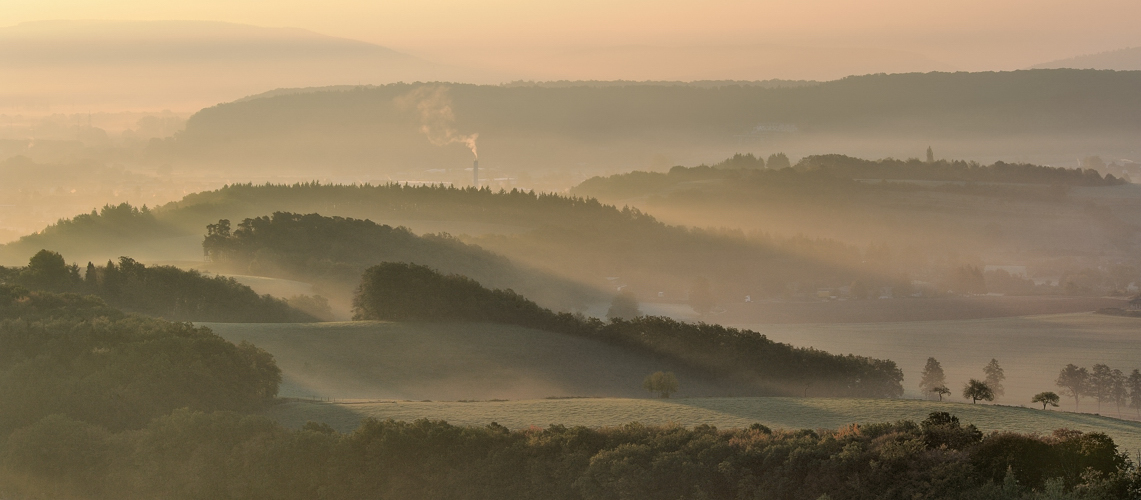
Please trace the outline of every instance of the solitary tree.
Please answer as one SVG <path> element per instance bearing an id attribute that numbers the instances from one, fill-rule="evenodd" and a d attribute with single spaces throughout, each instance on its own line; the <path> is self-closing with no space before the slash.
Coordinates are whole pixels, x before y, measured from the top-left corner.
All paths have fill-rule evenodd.
<path id="1" fill-rule="evenodd" d="M 934 158 L 933 149 L 929 146 L 926 151 L 926 159 L 927 163 L 934 163 Z"/>
<path id="2" fill-rule="evenodd" d="M 942 401 L 942 396 L 948 396 L 951 394 L 951 390 L 944 385 L 941 385 L 931 390 L 939 396 L 939 400 Z"/>
<path id="3" fill-rule="evenodd" d="M 633 319 L 642 315 L 637 300 L 633 294 L 627 291 L 622 291 L 614 298 L 610 307 L 607 313 L 607 318 L 614 319 Z"/>
<path id="4" fill-rule="evenodd" d="M 993 391 L 985 382 L 975 379 L 971 379 L 964 387 L 963 392 L 963 397 L 972 400 L 972 404 L 977 403 L 978 400 L 991 401 L 995 400 Z"/>
<path id="5" fill-rule="evenodd" d="M 658 393 L 660 398 L 669 398 L 671 393 L 677 392 L 679 386 L 677 378 L 672 372 L 663 372 L 659 371 L 647 376 L 643 382 L 643 388 L 648 391 Z"/>
<path id="6" fill-rule="evenodd" d="M 992 359 L 984 369 L 983 369 L 986 376 L 985 381 L 988 386 L 992 389 L 996 397 L 1000 397 L 1004 395 L 1004 389 L 1002 383 L 1006 378 L 1002 369 L 996 359 Z"/>
<path id="7" fill-rule="evenodd" d="M 929 357 L 923 370 L 919 384 L 919 388 L 925 393 L 938 393 L 941 401 L 942 394 L 936 391 L 937 388 L 945 386 L 945 375 L 940 363 L 934 357 Z"/>
<path id="8" fill-rule="evenodd" d="M 1141 370 L 1134 369 L 1129 376 L 1126 383 L 1128 388 L 1130 397 L 1129 402 L 1129 406 L 1137 410 L 1138 416 L 1141 419 Z"/>
<path id="9" fill-rule="evenodd" d="M 1041 403 L 1043 406 L 1043 410 L 1045 410 L 1047 405 L 1055 407 L 1059 407 L 1060 398 L 1055 392 L 1041 392 L 1032 397 L 1032 403 Z"/>
<path id="10" fill-rule="evenodd" d="M 1089 377 L 1088 371 L 1084 368 L 1080 368 L 1073 364 L 1067 364 L 1061 371 L 1056 381 L 1056 385 L 1061 388 L 1062 394 L 1075 398 L 1075 408 L 1080 407 L 1080 397 L 1086 394 Z"/>

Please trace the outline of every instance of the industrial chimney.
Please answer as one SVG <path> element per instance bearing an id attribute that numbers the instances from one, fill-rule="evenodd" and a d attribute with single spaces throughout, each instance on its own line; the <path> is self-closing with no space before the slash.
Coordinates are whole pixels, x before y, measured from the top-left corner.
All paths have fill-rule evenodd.
<path id="1" fill-rule="evenodd" d="M 473 165 L 473 184 L 477 189 L 479 186 L 479 169 L 478 160 L 474 160 Z"/>

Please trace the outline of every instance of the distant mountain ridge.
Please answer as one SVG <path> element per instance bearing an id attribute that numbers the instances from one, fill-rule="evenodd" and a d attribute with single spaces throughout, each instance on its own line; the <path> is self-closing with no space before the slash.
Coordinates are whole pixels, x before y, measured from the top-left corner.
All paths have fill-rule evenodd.
<path id="1" fill-rule="evenodd" d="M 1120 49 L 1091 54 L 1082 55 L 1048 62 L 1033 66 L 1032 69 L 1052 69 L 1059 68 L 1128 71 L 1141 71 L 1141 47 L 1129 47 Z"/>
<path id="2" fill-rule="evenodd" d="M 0 70 L 8 77 L 6 85 L 0 89 L 0 109 L 56 110 L 65 105 L 89 110 L 157 107 L 189 111 L 277 88 L 356 84 L 381 84 L 402 81 L 468 80 L 482 81 L 476 72 L 434 63 L 372 43 L 324 35 L 299 28 L 276 28 L 207 21 L 74 21 L 63 20 L 24 23 L 0 29 Z"/>
<path id="3" fill-rule="evenodd" d="M 244 171 L 306 171 L 312 167 L 372 175 L 372 179 L 424 179 L 426 170 L 454 169 L 457 175 L 437 179 L 455 183 L 460 169 L 471 166 L 471 152 L 460 144 L 438 146 L 422 133 L 421 116 L 397 104 L 423 92 L 445 86 L 456 132 L 478 133 L 481 166 L 503 169 L 509 178 L 522 172 L 589 169 L 623 171 L 661 157 L 657 170 L 678 164 L 694 164 L 739 152 L 817 154 L 826 143 L 857 143 L 845 152 L 862 157 L 902 156 L 899 151 L 921 153 L 928 143 L 946 154 L 989 162 L 1012 160 L 1011 154 L 1034 154 L 1018 161 L 1053 165 L 1088 155 L 1091 148 L 1111 157 L 1125 158 L 1134 147 L 1132 131 L 1141 130 L 1141 73 L 1058 69 L 984 73 L 923 73 L 866 75 L 811 85 L 773 88 L 742 85 L 706 87 L 665 84 L 593 85 L 589 82 L 562 87 L 449 84 L 400 84 L 325 91 L 321 89 L 216 105 L 190 117 L 183 135 L 153 147 L 151 153 L 165 161 L 210 164 L 239 163 Z"/>

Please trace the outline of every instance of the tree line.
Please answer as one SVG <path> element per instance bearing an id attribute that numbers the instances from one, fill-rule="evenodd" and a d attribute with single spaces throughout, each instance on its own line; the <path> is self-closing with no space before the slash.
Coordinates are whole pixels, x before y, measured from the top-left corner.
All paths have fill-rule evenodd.
<path id="1" fill-rule="evenodd" d="M 1135 369 L 1127 375 L 1119 369 L 1114 369 L 1105 364 L 1094 364 L 1092 370 L 1068 363 L 1060 372 L 1055 382 L 1063 395 L 1074 398 L 1075 408 L 1080 409 L 1081 398 L 1088 397 L 1096 400 L 1099 413 L 1103 403 L 1114 404 L 1119 415 L 1123 406 L 1136 410 L 1141 419 L 1141 370 Z M 1004 395 L 1003 382 L 1006 378 L 1003 370 L 996 359 L 992 359 L 983 369 L 985 376 L 983 380 L 971 379 L 963 385 L 963 397 L 973 401 L 992 401 Z M 926 395 L 937 395 L 940 400 L 953 392 L 947 387 L 944 372 L 940 363 L 931 356 L 926 363 L 919 382 L 919 388 Z M 1031 402 L 1043 405 L 1043 410 L 1048 406 L 1059 406 L 1060 396 L 1052 391 L 1044 391 L 1033 396 Z"/>
<path id="2" fill-rule="evenodd" d="M 465 276 L 442 274 L 427 266 L 403 263 L 384 263 L 368 269 L 362 277 L 354 303 L 354 320 L 491 322 L 509 324 L 585 337 L 672 358 L 699 369 L 719 376 L 747 382 L 764 394 L 824 395 L 890 398 L 902 395 L 902 373 L 892 361 L 850 355 L 840 356 L 809 348 L 797 348 L 770 340 L 756 332 L 703 323 L 693 324 L 680 322 L 665 317 L 639 316 L 631 319 L 613 318 L 607 321 L 566 313 L 555 313 L 510 290 L 490 289 Z"/>
<path id="3" fill-rule="evenodd" d="M 1118 369 L 1113 369 L 1105 364 L 1094 364 L 1091 370 L 1068 363 L 1060 372 L 1055 382 L 1064 395 L 1074 398 L 1075 406 L 1080 408 L 1081 397 L 1093 398 L 1097 403 L 1097 411 L 1101 411 L 1102 403 L 1114 404 L 1119 414 L 1123 405 L 1136 410 L 1141 418 L 1141 370 L 1135 369 L 1128 375 Z"/>
<path id="4" fill-rule="evenodd" d="M 312 421 L 299 430 L 286 430 L 265 417 L 177 410 L 136 432 L 118 433 L 62 416 L 50 416 L 9 436 L 0 455 L 0 495 L 63 498 L 272 499 L 417 499 L 487 498 L 560 500 L 777 498 L 791 500 L 849 499 L 1141 499 L 1141 473 L 1105 434 L 1060 430 L 1048 435 L 984 433 L 946 413 L 933 413 L 925 420 L 853 425 L 833 430 L 772 430 L 759 423 L 747 428 L 723 430 L 705 424 L 691 428 L 632 424 L 607 428 L 553 426 L 513 431 L 494 423 L 481 427 L 456 426 L 440 421 L 397 422 L 367 419 L 353 432 L 344 434 Z"/>
<path id="5" fill-rule="evenodd" d="M 42 250 L 31 257 L 27 266 L 20 268 L 0 266 L 0 282 L 19 286 L 36 291 L 97 295 L 115 308 L 176 321 L 233 322 L 310 322 L 318 320 L 312 315 L 290 307 L 285 301 L 260 294 L 230 278 L 220 276 L 208 277 L 195 270 L 182 270 L 172 266 L 146 266 L 128 257 L 121 257 L 118 263 L 110 261 L 101 266 L 89 262 L 83 271 L 75 264 L 68 264 L 61 254 L 47 250 Z"/>

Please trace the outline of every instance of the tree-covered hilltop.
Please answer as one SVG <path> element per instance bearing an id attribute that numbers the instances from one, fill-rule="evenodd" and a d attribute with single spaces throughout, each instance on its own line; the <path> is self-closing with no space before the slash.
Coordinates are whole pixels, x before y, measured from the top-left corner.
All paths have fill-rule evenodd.
<path id="1" fill-rule="evenodd" d="M 732 158 L 716 165 L 691 167 L 677 166 L 666 172 L 633 171 L 628 173 L 593 177 L 584 181 L 571 191 L 577 195 L 610 200 L 645 196 L 694 187 L 687 184 L 715 181 L 724 182 L 719 187 L 751 192 L 756 195 L 783 190 L 816 202 L 822 199 L 863 192 L 945 190 L 960 185 L 928 186 L 917 184 L 894 184 L 887 186 L 865 182 L 871 180 L 908 181 L 938 181 L 995 184 L 1026 184 L 1062 188 L 1074 186 L 1116 186 L 1127 182 L 1110 174 L 1105 176 L 1092 169 L 1078 169 L 998 162 L 988 165 L 959 160 L 937 160 L 929 163 L 918 159 L 901 160 L 889 158 L 869 160 L 840 155 L 815 155 L 800 159 L 797 164 L 783 169 L 760 167 L 740 168 Z M 1012 186 L 1005 189 L 991 189 L 990 193 L 997 196 L 1017 197 L 1025 193 Z"/>
<path id="2" fill-rule="evenodd" d="M 747 232 L 767 232 L 774 241 L 797 234 L 846 243 L 861 257 L 838 261 L 851 271 L 849 284 L 900 289 L 901 275 L 956 293 L 1053 294 L 1104 294 L 1122 290 L 1137 278 L 1138 261 L 1137 186 L 1095 171 L 1001 163 L 985 165 L 959 161 L 866 160 L 839 155 L 806 156 L 793 167 L 777 169 L 732 167 L 734 157 L 717 166 L 675 167 L 667 172 L 638 172 L 588 179 L 571 191 L 572 195 L 596 198 L 605 203 L 624 204 L 653 213 L 659 221 L 690 226 L 735 226 Z M 986 270 L 985 285 L 971 289 L 957 282 L 965 269 L 1013 262 L 1026 268 L 1026 276 L 1013 276 L 1001 270 Z M 1029 277 L 1060 276 L 1055 286 L 1036 285 Z M 1110 262 L 1116 263 L 1114 271 L 1098 272 Z"/>
<path id="3" fill-rule="evenodd" d="M 987 165 L 959 160 L 934 160 L 927 162 L 916 159 L 902 160 L 889 158 L 877 160 L 867 160 L 838 154 L 805 156 L 792 169 L 805 172 L 820 171 L 840 178 L 851 179 L 958 181 L 992 183 L 1044 184 L 1070 186 L 1110 186 L 1123 184 L 1127 182 L 1110 174 L 1103 176 L 1095 170 L 1044 166 L 1024 163 L 1008 163 L 1000 161 Z"/>
<path id="4" fill-rule="evenodd" d="M 246 219 L 232 229 L 227 219 L 210 225 L 202 246 L 214 261 L 241 271 L 259 275 L 278 276 L 318 283 L 332 295 L 349 298 L 365 269 L 380 262 L 415 262 L 467 275 L 491 287 L 514 288 L 539 297 L 543 302 L 565 310 L 580 310 L 590 301 L 598 299 L 599 294 L 590 288 L 538 271 L 522 268 L 503 257 L 444 234 L 419 236 L 402 227 L 395 228 L 368 220 L 277 212 L 270 216 Z"/>
<path id="5" fill-rule="evenodd" d="M 128 257 L 121 257 L 117 263 L 109 261 L 100 267 L 90 262 L 83 271 L 76 265 L 68 265 L 62 255 L 46 250 L 42 250 L 31 258 L 28 265 L 18 268 L 0 267 L 0 284 L 18 285 L 30 290 L 98 296 L 112 306 L 128 311 L 178 321 L 231 322 L 316 322 L 315 317 L 290 307 L 286 302 L 267 295 L 259 295 L 247 286 L 222 276 L 208 277 L 196 271 L 186 271 L 170 266 L 146 266 Z"/>
<path id="6" fill-rule="evenodd" d="M 442 274 L 428 267 L 401 263 L 385 263 L 368 269 L 362 278 L 354 304 L 357 320 L 495 322 L 586 337 L 675 359 L 701 370 L 730 379 L 744 382 L 759 393 L 883 398 L 902 396 L 902 373 L 893 362 L 851 355 L 840 356 L 813 349 L 796 348 L 769 340 L 759 333 L 703 323 L 689 324 L 662 317 L 643 316 L 632 319 L 613 319 L 608 322 L 567 313 L 553 313 L 511 290 L 491 290 L 464 276 Z"/>
<path id="7" fill-rule="evenodd" d="M 638 295 L 684 296 L 693 281 L 703 277 L 712 281 L 715 295 L 729 297 L 779 295 L 791 287 L 815 290 L 819 286 L 844 286 L 859 278 L 863 258 L 859 248 L 839 242 L 808 237 L 786 238 L 748 237 L 742 232 L 698 229 L 668 225 L 641 211 L 604 204 L 595 199 L 533 192 L 463 189 L 440 186 L 369 185 L 355 186 L 310 184 L 288 185 L 237 185 L 193 195 L 134 217 L 153 218 L 166 228 L 194 235 L 221 219 L 237 222 L 279 211 L 370 219 L 376 221 L 452 221 L 461 231 L 470 226 L 478 236 L 465 236 L 463 240 L 510 259 L 517 266 L 548 271 L 562 279 L 609 289 L 603 277 L 621 277 Z M 77 232 L 62 222 L 51 234 L 29 236 L 0 249 L 0 257 L 25 259 L 41 247 L 91 260 L 108 252 L 88 253 L 89 241 L 114 250 L 115 258 L 134 249 L 149 251 L 164 240 L 143 234 L 106 237 Z M 545 304 L 560 305 L 546 300 L 537 287 L 527 293 Z M 496 282 L 493 286 L 524 290 L 524 286 Z M 491 230 L 479 230 L 489 224 L 495 224 Z M 100 223 L 113 223 L 100 215 Z"/>
<path id="8" fill-rule="evenodd" d="M 427 500 L 465 498 L 524 500 L 707 499 L 775 498 L 785 500 L 860 499 L 1034 500 L 1047 498 L 1136 500 L 1141 481 L 1137 468 L 1106 434 L 1060 430 L 1046 436 L 1011 433 L 984 434 L 947 413 L 933 413 L 921 422 L 868 423 L 835 429 L 773 430 L 759 424 L 741 430 L 711 427 L 647 426 L 636 423 L 610 428 L 567 427 L 555 423 L 544 429 L 510 430 L 493 422 L 483 427 L 454 426 L 442 421 L 395 422 L 366 419 L 355 432 L 344 434 L 312 421 L 299 430 L 284 429 L 265 417 L 177 411 L 136 432 L 112 434 L 97 426 L 59 416 L 48 417 L 9 436 L 0 459 L 0 494 L 17 498 L 48 498 L 281 499 L 360 499 Z"/>
<path id="9" fill-rule="evenodd" d="M 52 414 L 113 430 L 139 429 L 152 419 L 182 407 L 200 411 L 256 409 L 276 396 L 281 374 L 270 355 L 250 344 L 235 345 L 205 329 L 186 324 L 128 315 L 109 307 L 98 298 L 28 290 L 0 283 L 0 402 L 0 437 Z"/>

